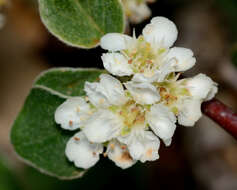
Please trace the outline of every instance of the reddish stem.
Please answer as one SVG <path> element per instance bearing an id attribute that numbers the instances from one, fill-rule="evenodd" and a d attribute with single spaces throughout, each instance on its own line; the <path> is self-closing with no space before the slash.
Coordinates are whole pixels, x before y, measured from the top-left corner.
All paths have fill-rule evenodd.
<path id="1" fill-rule="evenodd" d="M 229 108 L 217 99 L 212 99 L 212 100 L 205 102 L 202 105 L 202 112 L 218 124 L 229 133 L 236 139 L 237 139 L 237 114 L 235 113 Z"/>

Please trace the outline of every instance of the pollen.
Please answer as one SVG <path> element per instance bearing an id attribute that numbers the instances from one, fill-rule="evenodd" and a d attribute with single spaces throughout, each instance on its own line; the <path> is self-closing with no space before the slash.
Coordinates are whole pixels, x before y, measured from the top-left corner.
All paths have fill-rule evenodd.
<path id="1" fill-rule="evenodd" d="M 152 148 L 149 148 L 146 152 L 146 156 L 149 158 L 153 157 L 152 156 L 152 152 L 153 152 Z"/>
<path id="2" fill-rule="evenodd" d="M 80 141 L 80 138 L 76 137 L 74 137 L 75 142 L 76 141 Z"/>
<path id="3" fill-rule="evenodd" d="M 102 97 L 99 101 L 99 104 L 103 104 L 105 101 Z"/>
<path id="4" fill-rule="evenodd" d="M 74 122 L 70 120 L 69 122 L 69 126 L 72 127 L 73 123 Z"/>
<path id="5" fill-rule="evenodd" d="M 110 148 L 113 149 L 115 148 L 115 144 L 110 144 Z"/>
<path id="6" fill-rule="evenodd" d="M 125 150 L 127 148 L 125 147 L 127 146 L 123 145 L 122 144 L 121 149 Z"/>
<path id="7" fill-rule="evenodd" d="M 132 159 L 128 151 L 127 151 L 123 153 L 122 154 L 119 160 L 122 162 L 125 162 L 133 160 Z"/>

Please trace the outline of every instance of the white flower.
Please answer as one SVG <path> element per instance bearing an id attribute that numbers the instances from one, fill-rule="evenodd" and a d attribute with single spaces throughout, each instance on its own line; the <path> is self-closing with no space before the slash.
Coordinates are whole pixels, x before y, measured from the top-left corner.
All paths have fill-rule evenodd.
<path id="1" fill-rule="evenodd" d="M 101 38 L 101 47 L 111 52 L 103 54 L 102 59 L 104 66 L 108 71 L 114 75 L 121 76 L 133 76 L 133 80 L 137 82 L 152 82 L 156 81 L 160 82 L 166 79 L 169 74 L 173 72 L 180 72 L 185 71 L 189 69 L 194 66 L 196 60 L 193 56 L 193 52 L 188 49 L 178 47 L 170 48 L 174 43 L 176 41 L 178 32 L 176 27 L 174 23 L 166 18 L 162 17 L 154 17 L 151 21 L 143 30 L 143 35 L 136 38 L 134 34 L 133 38 L 124 34 L 112 33 L 107 34 Z"/>
<path id="2" fill-rule="evenodd" d="M 76 166 L 84 168 L 89 167 L 88 163 L 83 161 L 79 164 L 78 162 L 88 156 L 89 164 L 93 164 L 97 161 L 98 157 L 90 157 L 92 152 L 96 152 L 91 146 L 88 150 L 84 157 L 74 158 L 83 151 L 87 151 L 88 141 L 102 147 L 102 143 L 113 144 L 115 145 L 113 150 L 108 144 L 106 153 L 117 165 L 123 168 L 126 168 L 132 165 L 138 160 L 142 162 L 155 160 L 159 158 L 158 151 L 160 144 L 160 142 L 157 136 L 164 140 L 164 142 L 172 138 L 176 120 L 171 111 L 170 111 L 162 105 L 158 104 L 160 97 L 159 91 L 152 84 L 148 83 L 126 82 L 124 86 L 115 78 L 107 74 L 102 74 L 100 77 L 100 81 L 92 83 L 86 82 L 85 87 L 89 102 L 85 102 L 85 100 L 81 98 L 76 98 L 70 99 L 63 103 L 57 110 L 55 114 L 58 123 L 65 129 L 72 130 L 68 125 L 68 120 L 79 121 L 74 123 L 80 123 L 80 115 L 78 115 L 76 111 L 79 105 L 88 108 L 80 112 L 88 114 L 83 121 L 83 125 L 78 124 L 74 129 L 81 128 L 82 131 L 78 133 L 83 135 L 83 144 L 75 144 L 75 141 L 72 140 L 68 142 L 66 154 L 69 159 L 75 162 Z M 76 149 L 79 145 L 83 147 L 83 150 Z M 72 106 L 74 100 L 76 105 Z M 58 122 L 58 118 L 62 119 Z M 98 149 L 100 154 L 102 152 Z M 156 114 L 158 111 L 158 117 Z"/>
<path id="3" fill-rule="evenodd" d="M 84 132 L 78 132 L 68 141 L 65 152 L 67 157 L 70 161 L 74 162 L 77 167 L 87 169 L 91 167 L 96 164 L 99 159 L 99 153 L 100 155 L 103 151 L 103 147 L 101 144 L 93 143 L 89 142 L 83 133 Z"/>
<path id="4" fill-rule="evenodd" d="M 126 15 L 128 18 L 130 22 L 135 23 L 139 23 L 148 18 L 151 16 L 151 11 L 147 5 L 146 2 L 149 2 L 145 0 L 141 1 L 142 0 L 122 0 L 125 10 Z"/>
<path id="5" fill-rule="evenodd" d="M 201 117 L 201 103 L 214 97 L 217 92 L 217 84 L 213 82 L 210 78 L 203 74 L 200 74 L 192 78 L 177 80 L 177 76 L 171 77 L 169 81 L 154 83 L 154 86 L 160 90 L 161 103 L 167 108 L 175 114 L 178 118 L 178 123 L 185 126 L 194 126 L 195 122 Z M 154 114 L 158 116 L 158 112 Z M 151 123 L 150 124 L 152 127 Z"/>
<path id="6" fill-rule="evenodd" d="M 190 94 L 190 96 L 186 98 L 181 98 L 181 99 L 177 105 L 179 109 L 178 120 L 179 124 L 183 125 L 184 126 L 192 126 L 196 123 L 195 122 L 199 120 L 202 115 L 201 110 L 201 103 L 204 101 L 210 100 L 214 97 L 218 90 L 217 88 L 217 84 L 210 79 L 210 78 L 203 74 L 199 74 L 195 76 L 195 77 L 183 80 L 184 82 L 184 86 L 188 91 Z"/>

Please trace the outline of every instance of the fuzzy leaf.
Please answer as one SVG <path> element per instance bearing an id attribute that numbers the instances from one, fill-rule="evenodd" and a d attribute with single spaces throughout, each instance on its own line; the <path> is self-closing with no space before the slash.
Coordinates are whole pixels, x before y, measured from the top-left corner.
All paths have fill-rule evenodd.
<path id="1" fill-rule="evenodd" d="M 81 96 L 85 95 L 84 88 L 84 83 L 87 81 L 92 82 L 96 81 L 99 77 L 99 75 L 105 72 L 105 70 L 95 69 L 82 69 L 62 68 L 58 68 L 56 69 L 51 69 L 45 72 L 44 72 L 36 79 L 35 84 L 36 85 L 44 86 L 45 87 L 53 90 L 63 94 L 63 95 L 70 96 Z"/>
<path id="2" fill-rule="evenodd" d="M 97 46 L 102 36 L 107 33 L 113 32 L 117 32 L 122 33 L 124 30 L 124 15 L 122 7 L 120 0 L 39 0 L 39 7 L 41 18 L 43 22 L 50 32 L 67 44 L 72 46 L 86 48 L 91 48 Z"/>
<path id="3" fill-rule="evenodd" d="M 27 163 L 44 173 L 63 179 L 70 179 L 80 177 L 84 172 L 83 170 L 75 167 L 74 164 L 68 161 L 65 155 L 65 150 L 66 144 L 70 137 L 72 137 L 75 132 L 63 130 L 60 126 L 55 123 L 54 116 L 55 111 L 59 105 L 63 103 L 68 95 L 73 96 L 81 96 L 85 95 L 83 90 L 85 81 L 95 81 L 104 70 L 92 69 L 78 69 L 61 68 L 57 69 L 52 69 L 41 74 L 35 82 L 34 87 L 27 98 L 23 107 L 13 125 L 11 132 L 11 141 L 18 155 Z"/>
<path id="4" fill-rule="evenodd" d="M 56 109 L 65 99 L 64 99 L 52 94 L 45 90 L 38 88 L 33 88 L 30 94 L 27 98 L 24 106 L 17 118 L 13 126 L 11 133 L 11 141 L 14 146 L 15 150 L 20 157 L 22 157 L 25 162 L 40 170 L 44 173 L 61 178 L 74 178 L 82 175 L 82 170 L 75 168 L 73 164 L 68 161 L 65 155 L 65 146 L 68 140 L 73 134 L 70 132 L 62 130 L 54 121 L 54 113 Z"/>

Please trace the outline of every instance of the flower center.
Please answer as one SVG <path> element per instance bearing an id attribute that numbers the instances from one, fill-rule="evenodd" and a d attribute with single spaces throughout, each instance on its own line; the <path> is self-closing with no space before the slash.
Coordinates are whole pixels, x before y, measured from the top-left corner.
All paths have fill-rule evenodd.
<path id="1" fill-rule="evenodd" d="M 122 130 L 121 135 L 125 135 L 129 133 L 133 127 L 140 126 L 145 126 L 145 111 L 144 107 L 138 104 L 133 100 L 129 100 L 122 106 L 111 106 L 110 109 L 111 110 L 115 113 L 118 114 L 121 119 L 122 119 L 124 126 Z"/>
<path id="2" fill-rule="evenodd" d="M 121 51 L 129 59 L 128 63 L 132 65 L 131 66 L 133 70 L 134 73 L 142 73 L 146 76 L 148 77 L 152 77 L 159 68 L 162 60 L 162 54 L 167 50 L 163 48 L 158 48 L 158 50 L 155 50 L 155 49 L 151 47 L 150 43 L 149 43 L 145 41 L 143 36 L 139 36 L 136 42 L 136 46 L 129 49 Z"/>
<path id="3" fill-rule="evenodd" d="M 171 111 L 176 115 L 179 113 L 178 109 L 176 105 L 178 101 L 179 100 L 183 97 L 191 96 L 190 95 L 189 90 L 185 88 L 182 83 L 184 82 L 180 81 L 182 82 L 172 81 L 168 81 L 164 82 L 155 82 L 154 84 L 159 92 L 160 92 L 160 97 L 161 97 L 160 101 L 170 108 Z"/>

